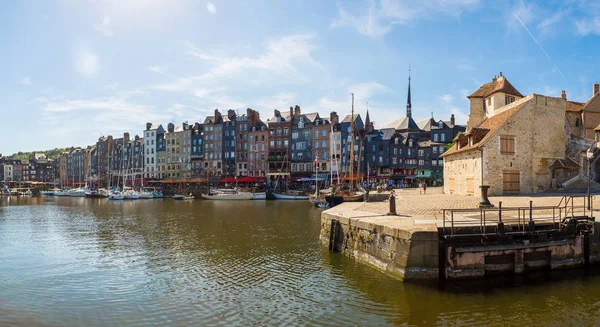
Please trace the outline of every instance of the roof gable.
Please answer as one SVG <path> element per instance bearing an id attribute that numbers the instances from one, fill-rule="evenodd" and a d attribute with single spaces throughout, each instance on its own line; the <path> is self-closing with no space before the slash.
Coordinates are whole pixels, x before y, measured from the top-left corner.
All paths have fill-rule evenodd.
<path id="1" fill-rule="evenodd" d="M 476 91 L 466 98 L 485 98 L 497 92 L 501 92 L 521 97 L 523 96 L 501 73 L 499 77 L 494 77 L 493 81 L 489 83 L 483 85 Z"/>
<path id="2" fill-rule="evenodd" d="M 455 138 L 456 144 L 443 154 L 441 156 L 445 156 L 470 150 L 477 149 L 484 145 L 499 129 L 505 125 L 507 121 L 528 104 L 534 97 L 529 96 L 514 103 L 517 104 L 511 108 L 506 110 L 483 121 L 477 126 L 473 128 L 465 134 L 461 134 Z M 472 145 L 468 145 L 468 138 L 473 137 L 473 141 Z M 458 149 L 458 145 L 460 145 L 460 149 Z"/>

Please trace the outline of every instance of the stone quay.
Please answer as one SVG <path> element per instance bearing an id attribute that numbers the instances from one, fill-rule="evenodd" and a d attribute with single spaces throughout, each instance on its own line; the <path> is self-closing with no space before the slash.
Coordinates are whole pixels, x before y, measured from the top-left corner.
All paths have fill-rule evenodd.
<path id="1" fill-rule="evenodd" d="M 447 279 L 478 278 L 496 274 L 518 274 L 532 270 L 588 267 L 592 264 L 600 262 L 600 227 L 594 220 L 593 196 L 590 210 L 585 196 L 580 194 L 572 197 L 563 195 L 499 196 L 491 197 L 492 208 L 479 209 L 479 197 L 442 194 L 442 188 L 427 188 L 427 194 L 422 195 L 415 189 L 404 189 L 395 191 L 396 215 L 389 215 L 389 202 L 344 203 L 322 212 L 320 240 L 332 250 L 340 252 L 390 275 L 403 279 Z"/>

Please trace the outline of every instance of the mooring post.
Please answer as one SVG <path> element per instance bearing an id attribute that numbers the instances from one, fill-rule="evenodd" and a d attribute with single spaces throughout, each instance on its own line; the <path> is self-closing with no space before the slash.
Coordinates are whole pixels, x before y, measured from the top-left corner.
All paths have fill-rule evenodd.
<path id="1" fill-rule="evenodd" d="M 529 222 L 528 227 L 529 231 L 533 232 L 535 230 L 535 226 L 532 215 L 533 208 L 532 203 L 534 201 L 530 201 L 529 210 Z"/>
<path id="2" fill-rule="evenodd" d="M 584 237 L 583 241 L 584 267 L 586 270 L 590 268 L 590 240 L 588 232 L 583 235 Z"/>
<path id="3" fill-rule="evenodd" d="M 504 224 L 502 220 L 502 201 L 499 202 L 498 217 L 498 224 L 497 229 L 499 234 L 503 236 L 505 235 L 505 228 Z"/>
<path id="4" fill-rule="evenodd" d="M 396 209 L 395 194 L 393 190 L 390 192 L 389 201 L 389 213 L 388 211 L 387 215 L 397 215 Z"/>
<path id="5" fill-rule="evenodd" d="M 337 220 L 333 219 L 331 221 L 330 230 L 329 249 L 330 251 L 334 250 L 335 238 Z"/>

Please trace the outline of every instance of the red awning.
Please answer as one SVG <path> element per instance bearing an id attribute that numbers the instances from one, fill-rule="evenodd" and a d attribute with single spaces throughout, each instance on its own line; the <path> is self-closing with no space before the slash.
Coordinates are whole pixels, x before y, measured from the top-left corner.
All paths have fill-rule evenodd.
<path id="1" fill-rule="evenodd" d="M 235 178 L 230 176 L 231 177 L 227 177 L 219 180 L 219 183 L 231 183 L 236 182 L 236 179 Z"/>

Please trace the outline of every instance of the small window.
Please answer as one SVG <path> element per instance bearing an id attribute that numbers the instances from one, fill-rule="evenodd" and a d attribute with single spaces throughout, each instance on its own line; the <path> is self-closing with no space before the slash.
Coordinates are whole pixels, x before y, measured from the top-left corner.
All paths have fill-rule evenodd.
<path id="1" fill-rule="evenodd" d="M 515 138 L 516 137 L 512 136 L 501 135 L 500 138 L 500 153 L 506 155 L 510 155 L 515 154 Z"/>
<path id="2" fill-rule="evenodd" d="M 441 120 L 438 125 L 439 128 L 442 129 L 443 129 L 444 124 L 443 123 Z"/>
<path id="3" fill-rule="evenodd" d="M 505 96 L 505 105 L 507 105 L 515 101 L 515 98 L 511 96 Z"/>
<path id="4" fill-rule="evenodd" d="M 580 126 L 580 119 L 578 118 L 576 118 L 575 125 L 575 126 L 579 127 L 577 126 Z"/>

